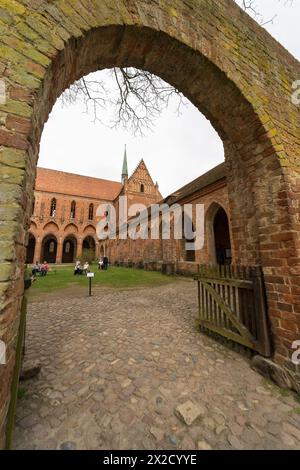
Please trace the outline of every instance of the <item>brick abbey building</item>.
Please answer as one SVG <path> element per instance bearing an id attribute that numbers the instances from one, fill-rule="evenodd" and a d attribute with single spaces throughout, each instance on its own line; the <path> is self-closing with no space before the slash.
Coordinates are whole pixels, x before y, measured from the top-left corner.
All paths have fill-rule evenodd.
<path id="1" fill-rule="evenodd" d="M 27 255 L 27 263 L 48 261 L 50 263 L 73 263 L 75 259 L 80 257 L 84 249 L 94 250 L 95 259 L 104 254 L 105 246 L 101 245 L 96 235 L 96 226 L 100 218 L 96 213 L 100 204 L 118 204 L 119 196 L 127 196 L 130 204 L 141 203 L 147 206 L 159 201 L 162 197 L 159 191 L 158 185 L 154 183 L 143 160 L 138 165 L 132 175 L 128 177 L 126 149 L 125 151 L 121 182 L 112 181 L 89 177 L 42 168 L 37 168 L 34 198 L 34 206 L 28 238 Z"/>
<path id="2" fill-rule="evenodd" d="M 27 263 L 46 260 L 50 263 L 73 263 L 87 249 L 93 251 L 95 260 L 106 254 L 110 261 L 115 264 L 142 266 L 147 269 L 168 270 L 184 274 L 195 272 L 198 264 L 229 264 L 231 260 L 231 242 L 229 208 L 225 162 L 163 199 L 159 191 L 158 184 L 154 183 L 144 161 L 142 159 L 132 175 L 128 177 L 127 155 L 125 150 L 121 182 L 111 181 L 41 168 L 37 169 L 35 189 L 34 209 L 28 238 Z M 99 240 L 96 233 L 96 226 L 103 214 L 96 214 L 100 204 L 114 206 L 118 215 L 119 196 L 127 196 L 128 208 L 134 204 L 142 204 L 149 208 L 149 220 L 150 218 L 150 206 L 155 203 L 173 205 L 193 204 L 193 225 L 195 221 L 194 209 L 196 204 L 204 204 L 205 222 L 204 247 L 199 251 L 186 250 L 186 239 L 175 240 L 173 235 L 175 227 L 171 226 L 171 239 L 164 240 L 161 233 L 162 221 L 160 217 L 160 226 L 159 239 L 152 239 L 149 232 L 148 239 L 123 239 L 117 228 L 115 239 Z M 131 226 L 131 219 L 129 218 L 127 228 Z"/>
<path id="3" fill-rule="evenodd" d="M 170 239 L 163 239 L 162 232 L 163 219 L 160 212 L 158 219 L 159 227 L 159 239 L 154 239 L 150 236 L 151 226 L 150 216 L 151 212 L 149 207 L 147 224 L 149 233 L 148 238 L 135 240 L 131 238 L 123 239 L 121 229 L 117 229 L 116 238 L 105 242 L 105 250 L 111 261 L 117 264 L 144 267 L 151 270 L 161 270 L 165 272 L 183 274 L 191 274 L 197 272 L 198 264 L 230 264 L 235 261 L 231 246 L 232 235 L 231 230 L 228 194 L 226 175 L 226 164 L 222 163 L 160 201 L 160 204 L 168 204 L 169 207 L 188 204 L 192 205 L 192 218 L 193 230 L 196 220 L 195 211 L 196 203 L 204 206 L 204 245 L 202 249 L 196 250 L 188 250 L 186 244 L 191 240 L 186 240 L 184 236 L 180 239 L 174 239 L 174 217 L 172 211 L 170 216 L 171 235 Z M 129 218 L 128 227 L 132 224 Z"/>

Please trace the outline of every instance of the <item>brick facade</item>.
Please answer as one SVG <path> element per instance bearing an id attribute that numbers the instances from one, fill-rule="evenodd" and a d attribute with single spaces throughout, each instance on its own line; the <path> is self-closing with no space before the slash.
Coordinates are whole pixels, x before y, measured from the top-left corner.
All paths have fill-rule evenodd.
<path id="1" fill-rule="evenodd" d="M 223 207 L 228 219 L 229 238 L 232 239 L 230 217 L 230 212 L 226 174 L 226 165 L 222 164 L 159 202 L 171 205 L 176 204 L 182 206 L 189 204 L 193 205 L 193 224 L 195 224 L 195 208 L 198 203 L 204 205 L 205 225 L 204 245 L 202 249 L 196 250 L 193 254 L 186 251 L 185 246 L 186 240 L 174 240 L 174 225 L 171 223 L 171 240 L 163 240 L 161 232 L 159 240 L 151 239 L 151 230 L 150 210 L 148 222 L 149 236 L 147 240 L 142 239 L 132 240 L 129 236 L 126 240 L 120 239 L 118 230 L 116 239 L 108 240 L 102 244 L 112 264 L 123 264 L 150 267 L 161 270 L 163 264 L 174 264 L 174 271 L 180 274 L 196 273 L 198 264 L 216 264 L 216 250 L 214 228 L 213 228 L 216 215 L 219 209 Z M 224 239 L 225 224 L 222 224 L 221 235 Z M 162 218 L 160 213 L 159 223 L 162 224 Z M 231 258 L 228 262 L 236 260 Z M 231 248 L 231 242 L 227 248 Z"/>
<path id="2" fill-rule="evenodd" d="M 182 91 L 210 121 L 223 140 L 228 171 L 227 180 L 232 231 L 233 257 L 244 264 L 261 264 L 266 279 L 268 307 L 275 341 L 274 361 L 287 366 L 291 364 L 292 342 L 300 337 L 300 266 L 299 203 L 300 108 L 291 101 L 292 83 L 300 78 L 300 64 L 260 26 L 243 12 L 232 0 L 167 0 L 156 2 L 145 0 L 114 0 L 106 1 L 84 0 L 68 2 L 60 0 L 1 0 L 0 77 L 6 87 L 6 99 L 0 110 L 0 334 L 8 349 L 8 363 L 0 371 L 0 448 L 3 444 L 19 320 L 19 315 L 23 292 L 23 274 L 28 230 L 30 225 L 36 165 L 43 126 L 58 96 L 75 80 L 92 71 L 114 66 L 134 66 L 155 73 Z"/>
<path id="3" fill-rule="evenodd" d="M 162 198 L 157 185 L 152 180 L 145 163 L 141 161 L 131 176 L 122 183 L 40 168 L 37 169 L 34 196 L 34 206 L 28 235 L 26 263 L 32 263 L 36 261 L 42 262 L 46 260 L 51 263 L 73 263 L 81 256 L 83 249 L 93 249 L 95 254 L 95 260 L 101 256 L 100 244 L 96 232 L 97 224 L 101 217 L 97 212 L 99 206 L 112 204 L 118 210 L 119 197 L 123 195 L 128 197 L 128 201 L 130 205 L 142 203 L 147 206 L 158 201 Z M 49 253 L 50 243 L 52 249 Z"/>

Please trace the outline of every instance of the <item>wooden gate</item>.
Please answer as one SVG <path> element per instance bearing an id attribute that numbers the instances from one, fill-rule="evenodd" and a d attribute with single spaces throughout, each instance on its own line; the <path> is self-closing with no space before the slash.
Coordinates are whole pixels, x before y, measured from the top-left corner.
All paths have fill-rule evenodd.
<path id="1" fill-rule="evenodd" d="M 201 329 L 206 329 L 253 350 L 266 357 L 271 357 L 270 338 L 267 317 L 264 285 L 261 267 L 223 266 L 199 266 L 198 275 L 194 277 L 198 284 L 199 325 Z"/>

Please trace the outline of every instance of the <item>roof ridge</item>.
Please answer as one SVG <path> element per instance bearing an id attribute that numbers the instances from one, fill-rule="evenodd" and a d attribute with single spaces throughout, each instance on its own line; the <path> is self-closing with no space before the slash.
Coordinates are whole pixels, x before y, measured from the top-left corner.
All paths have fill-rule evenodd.
<path id="1" fill-rule="evenodd" d="M 37 170 L 44 170 L 52 172 L 61 173 L 66 174 L 64 175 L 69 175 L 77 177 L 88 178 L 95 180 L 108 182 L 113 183 L 120 185 L 123 184 L 118 181 L 102 178 L 91 176 L 85 175 L 69 172 L 59 170 L 49 169 L 51 168 L 39 167 L 38 165 Z"/>

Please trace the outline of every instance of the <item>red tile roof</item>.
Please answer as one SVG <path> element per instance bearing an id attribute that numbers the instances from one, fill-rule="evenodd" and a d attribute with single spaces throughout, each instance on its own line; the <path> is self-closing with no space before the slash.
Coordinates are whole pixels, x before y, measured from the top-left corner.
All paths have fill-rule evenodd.
<path id="1" fill-rule="evenodd" d="M 119 194 L 122 188 L 122 184 L 118 182 L 85 176 L 38 167 L 35 186 L 36 191 L 43 191 L 90 198 L 113 201 Z"/>

